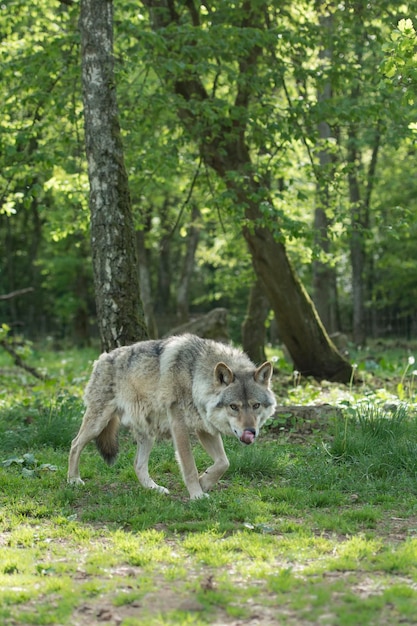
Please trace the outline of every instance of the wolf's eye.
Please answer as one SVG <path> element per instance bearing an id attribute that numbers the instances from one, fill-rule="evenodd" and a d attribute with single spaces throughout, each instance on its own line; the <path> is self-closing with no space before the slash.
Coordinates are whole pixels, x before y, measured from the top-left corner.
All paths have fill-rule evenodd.
<path id="1" fill-rule="evenodd" d="M 230 403 L 230 408 L 234 411 L 238 411 L 239 409 L 238 405 L 237 405 L 233 403 L 231 405 Z"/>
<path id="2" fill-rule="evenodd" d="M 259 409 L 260 407 L 260 403 L 255 403 L 252 408 L 255 410 Z"/>

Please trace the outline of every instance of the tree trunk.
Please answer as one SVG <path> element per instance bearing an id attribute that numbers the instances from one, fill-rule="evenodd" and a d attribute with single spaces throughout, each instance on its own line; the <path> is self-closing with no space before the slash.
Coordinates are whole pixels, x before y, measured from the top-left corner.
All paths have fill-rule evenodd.
<path id="1" fill-rule="evenodd" d="M 172 312 L 171 305 L 171 238 L 170 234 L 162 234 L 159 244 L 159 253 L 158 266 L 156 300 L 155 308 L 158 314 L 165 315 Z"/>
<path id="2" fill-rule="evenodd" d="M 258 277 L 253 284 L 250 290 L 247 313 L 244 321 L 242 325 L 242 343 L 243 349 L 255 363 L 260 364 L 266 361 L 265 347 L 266 331 L 265 324 L 270 308 L 269 301 L 265 294 L 262 284 Z"/>
<path id="3" fill-rule="evenodd" d="M 188 235 L 186 248 L 181 275 L 177 291 L 177 317 L 179 325 L 185 323 L 189 320 L 189 290 L 191 278 L 194 266 L 194 261 L 201 229 L 197 222 L 200 216 L 200 211 L 197 205 L 193 205 L 191 219 L 191 224 Z"/>
<path id="4" fill-rule="evenodd" d="M 248 110 L 258 63 L 262 50 L 256 42 L 236 59 L 239 70 L 233 112 L 228 117 L 219 106 L 213 106 L 212 113 L 217 115 L 215 124 L 211 116 L 208 124 L 201 111 L 210 106 L 210 97 L 195 67 L 178 78 L 167 69 L 167 83 L 172 84 L 178 99 L 184 106 L 178 105 L 178 116 L 184 126 L 200 147 L 201 158 L 223 179 L 226 186 L 233 195 L 237 206 L 244 207 L 243 235 L 248 244 L 256 274 L 261 281 L 277 320 L 282 338 L 290 353 L 296 368 L 304 375 L 349 383 L 352 370 L 350 365 L 338 352 L 328 336 L 307 293 L 296 276 L 288 258 L 283 243 L 275 240 L 272 231 L 266 226 L 259 226 L 266 222 L 259 206 L 273 206 L 268 189 L 260 183 L 252 164 L 248 145 L 246 141 L 246 121 L 249 116 Z M 177 11 L 175 2 L 163 0 L 145 0 L 151 11 L 152 27 L 157 30 L 180 22 L 180 15 Z M 263 14 L 256 3 L 245 2 L 242 20 L 242 27 L 263 27 L 258 23 Z M 198 28 L 198 16 L 193 9 L 193 3 L 187 3 L 193 25 Z M 195 107 L 195 103 L 204 103 L 205 107 Z"/>
<path id="5" fill-rule="evenodd" d="M 339 330 L 336 275 L 334 268 L 326 261 L 315 259 L 313 263 L 313 300 L 322 322 L 328 333 L 333 333 Z M 330 208 L 328 181 L 332 164 L 332 156 L 323 148 L 319 153 L 319 170 L 317 174 L 317 203 L 314 216 L 314 241 L 318 249 L 322 251 L 327 258 L 330 251 L 330 243 L 328 231 L 329 225 L 326 209 Z M 330 138 L 330 128 L 327 123 L 322 122 L 319 126 L 320 139 Z"/>
<path id="6" fill-rule="evenodd" d="M 198 316 L 184 324 L 170 329 L 164 336 L 176 335 L 180 334 L 189 333 L 195 334 L 201 337 L 215 340 L 220 342 L 229 343 L 230 341 L 227 322 L 227 310 L 223 308 L 215 308 L 206 314 Z"/>
<path id="7" fill-rule="evenodd" d="M 143 305 L 144 314 L 149 337 L 154 339 L 158 337 L 158 330 L 154 310 L 152 294 L 149 252 L 146 248 L 145 241 L 145 234 L 144 230 L 138 230 L 136 233 L 140 287 L 141 300 Z"/>
<path id="8" fill-rule="evenodd" d="M 313 260 L 313 298 L 316 309 L 322 322 L 328 333 L 332 334 L 339 330 L 339 323 L 338 306 L 336 277 L 335 270 L 326 262 L 319 260 Z M 323 206 L 317 206 L 315 210 L 314 221 L 314 231 L 315 245 L 319 247 L 325 254 L 329 254 L 330 250 L 330 244 L 328 234 L 329 221 Z"/>
<path id="9" fill-rule="evenodd" d="M 113 9 L 111 0 L 81 0 L 80 24 L 82 53 L 82 77 L 86 149 L 90 189 L 91 239 L 94 279 L 98 320 L 103 350 L 108 350 L 146 338 L 147 334 L 140 298 L 134 230 L 126 169 L 125 169 L 114 82 L 113 39 Z"/>
<path id="10" fill-rule="evenodd" d="M 353 340 L 356 345 L 364 345 L 366 341 L 365 312 L 365 263 L 366 259 L 365 242 L 365 231 L 367 227 L 367 223 L 364 204 L 361 199 L 359 183 L 357 173 L 357 161 L 359 157 L 356 146 L 357 142 L 356 132 L 353 126 L 349 130 L 348 157 L 349 168 L 348 173 L 349 199 L 350 204 L 351 220 L 350 253 L 352 273 Z"/>
<path id="11" fill-rule="evenodd" d="M 313 298 L 317 311 L 324 326 L 329 333 L 334 333 L 339 330 L 336 274 L 334 269 L 327 260 L 330 252 L 329 227 L 329 220 L 326 212 L 331 206 L 329 183 L 333 177 L 335 158 L 328 148 L 328 141 L 332 135 L 330 125 L 323 119 L 318 125 L 318 131 L 321 147 L 318 154 L 319 164 L 316 175 L 317 183 L 316 204 L 314 219 L 314 242 L 318 249 L 323 251 L 326 260 L 317 259 L 313 261 Z M 330 79 L 327 79 L 323 86 L 318 87 L 318 104 L 326 103 L 332 98 L 332 90 Z M 320 29 L 325 35 L 325 39 L 332 34 L 333 19 L 331 14 L 320 16 Z M 332 62 L 332 53 L 329 47 L 324 47 L 319 53 L 319 58 L 326 64 Z"/>
<path id="12" fill-rule="evenodd" d="M 340 382 L 350 382 L 352 374 L 352 368 L 349 362 L 339 353 L 329 337 L 318 315 L 311 299 L 294 271 L 282 242 L 276 241 L 272 232 L 268 227 L 258 225 L 264 223 L 264 218 L 259 208 L 260 204 L 273 206 L 267 190 L 255 178 L 251 160 L 243 133 L 232 136 L 228 142 L 223 144 L 219 150 L 214 140 L 203 144 L 202 149 L 206 161 L 224 180 L 226 185 L 235 196 L 238 205 L 245 207 L 245 220 L 242 231 L 252 257 L 254 269 L 263 286 L 264 290 L 276 317 L 282 339 L 289 351 L 296 369 L 303 375 Z"/>
<path id="13" fill-rule="evenodd" d="M 264 227 L 245 228 L 243 232 L 250 249 L 255 270 L 262 281 L 264 288 L 277 319 L 282 339 L 291 354 L 295 367 L 302 375 L 343 382 L 349 382 L 352 371 L 351 366 L 339 353 L 328 336 L 305 289 L 295 274 L 282 243 L 275 241 L 271 231 Z"/>
<path id="14" fill-rule="evenodd" d="M 371 293 L 372 277 L 372 262 L 366 250 L 366 240 L 370 227 L 370 208 L 381 138 L 380 133 L 380 126 L 378 122 L 374 135 L 371 157 L 365 179 L 365 185 L 361 188 L 359 180 L 360 155 L 356 127 L 352 124 L 349 129 L 347 157 L 349 167 L 348 174 L 349 196 L 351 215 L 351 228 L 350 249 L 352 276 L 353 324 L 353 339 L 356 345 L 364 345 L 366 341 L 367 329 L 366 308 L 365 304 Z"/>

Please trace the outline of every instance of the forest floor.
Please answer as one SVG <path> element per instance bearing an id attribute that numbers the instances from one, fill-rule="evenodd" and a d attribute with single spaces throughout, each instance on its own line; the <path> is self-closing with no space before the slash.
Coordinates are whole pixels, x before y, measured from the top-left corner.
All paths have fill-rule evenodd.
<path id="1" fill-rule="evenodd" d="M 283 403 L 255 446 L 242 447 L 236 440 L 224 439 L 231 468 L 207 500 L 189 502 L 169 441 L 158 444 L 151 458 L 153 475 L 171 491 L 169 497 L 142 490 L 138 484 L 132 466 L 134 450 L 128 433 L 121 435 L 121 453 L 115 467 L 106 467 L 92 446 L 85 451 L 81 463 L 85 486 L 69 487 L 65 479 L 69 443 L 78 427 L 82 410 L 81 393 L 88 376 L 90 353 L 37 354 L 37 364 L 53 375 L 47 383 L 34 382 L 29 376 L 0 360 L 0 434 L 0 622 L 7 626 L 40 624 L 92 626 L 103 624 L 130 626 L 183 625 L 346 625 L 417 624 L 417 426 L 412 349 L 401 346 L 398 352 L 386 347 L 358 363 L 362 384 L 345 386 L 298 379 L 288 371 L 277 375 L 276 388 Z M 199 446 L 195 447 L 197 465 L 202 468 L 209 461 Z"/>

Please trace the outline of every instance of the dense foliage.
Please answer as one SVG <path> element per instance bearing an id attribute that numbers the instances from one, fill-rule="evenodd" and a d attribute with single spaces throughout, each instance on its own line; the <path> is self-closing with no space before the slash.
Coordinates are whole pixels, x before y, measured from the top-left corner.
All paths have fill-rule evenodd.
<path id="1" fill-rule="evenodd" d="M 415 264 L 413 260 L 417 230 L 415 214 L 415 34 L 410 17 L 416 13 L 417 3 L 349 1 L 338 3 L 313 2 L 255 3 L 260 15 L 258 23 L 245 23 L 245 12 L 251 3 L 196 2 L 180 5 L 180 22 L 163 33 L 152 30 L 148 3 L 124 1 L 115 4 L 116 83 L 131 193 L 143 268 L 147 268 L 153 305 L 161 332 L 175 322 L 182 306 L 177 297 L 185 279 L 192 245 L 198 235 L 188 299 L 192 311 L 206 310 L 219 303 L 228 306 L 235 335 L 243 317 L 253 273 L 241 233 L 243 208 L 220 177 L 203 163 L 197 145 L 202 132 L 217 136 L 214 124 L 220 109 L 226 119 L 235 100 L 242 68 L 237 61 L 250 51 L 264 50 L 255 76 L 248 70 L 245 87 L 251 93 L 249 106 L 240 110 L 247 118 L 246 140 L 259 178 L 271 191 L 273 205 L 262 206 L 264 219 L 286 243 L 296 270 L 314 297 L 320 301 L 319 271 L 328 270 L 336 286 L 335 313 L 330 330 L 352 331 L 359 320 L 367 334 L 412 334 L 415 329 Z M 0 294 L 33 286 L 31 293 L 0 301 L 0 321 L 33 337 L 49 335 L 87 341 L 94 331 L 94 303 L 88 230 L 87 181 L 83 133 L 77 3 L 42 0 L 30 8 L 20 0 L 4 3 L 0 11 L 2 63 L 0 142 L 1 227 Z M 203 124 L 187 132 L 175 113 L 179 96 L 168 88 L 166 78 L 181 71 L 188 77 L 195 71 L 202 77 L 211 102 L 188 102 L 182 114 L 190 115 L 196 106 Z"/>

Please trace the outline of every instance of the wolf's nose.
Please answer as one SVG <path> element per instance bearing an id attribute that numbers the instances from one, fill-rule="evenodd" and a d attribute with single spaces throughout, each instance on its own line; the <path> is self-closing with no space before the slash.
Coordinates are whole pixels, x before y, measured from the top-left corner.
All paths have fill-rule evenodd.
<path id="1" fill-rule="evenodd" d="M 244 430 L 248 431 L 254 435 L 256 435 L 256 430 L 252 428 L 248 428 Z"/>

